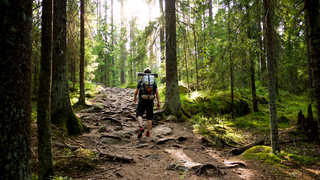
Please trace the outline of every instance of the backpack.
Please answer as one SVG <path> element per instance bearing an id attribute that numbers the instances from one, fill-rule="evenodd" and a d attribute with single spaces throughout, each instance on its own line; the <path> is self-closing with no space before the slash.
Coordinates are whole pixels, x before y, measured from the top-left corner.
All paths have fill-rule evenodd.
<path id="1" fill-rule="evenodd" d="M 144 99 L 152 99 L 150 100 L 154 99 L 155 96 L 154 96 L 156 92 L 155 85 L 155 79 L 154 75 L 148 74 L 147 74 L 143 76 L 140 82 L 141 84 L 140 89 L 141 97 Z"/>

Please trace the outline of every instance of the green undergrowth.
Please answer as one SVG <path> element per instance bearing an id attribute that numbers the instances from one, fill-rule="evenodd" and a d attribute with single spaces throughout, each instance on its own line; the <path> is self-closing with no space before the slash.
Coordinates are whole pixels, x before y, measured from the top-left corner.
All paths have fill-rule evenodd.
<path id="1" fill-rule="evenodd" d="M 230 90 L 209 92 L 211 91 L 197 91 L 189 93 L 181 93 L 181 103 L 185 111 L 192 115 L 192 119 L 191 121 L 194 125 L 196 131 L 205 136 L 224 137 L 226 141 L 242 142 L 242 137 L 237 135 L 228 137 L 227 134 L 237 134 L 236 131 L 243 131 L 262 136 L 270 133 L 270 123 L 268 99 L 268 91 L 266 87 L 258 87 L 257 90 L 258 104 L 259 112 L 253 112 L 252 108 L 251 91 L 248 89 L 238 89 L 234 91 L 235 107 L 235 119 L 231 119 L 231 105 Z M 279 130 L 291 128 L 296 125 L 298 113 L 301 109 L 306 117 L 308 104 L 309 101 L 307 96 L 303 95 L 295 95 L 288 92 L 280 90 L 277 100 L 277 113 Z M 221 126 L 222 123 L 224 128 L 223 132 L 224 136 L 215 134 L 221 134 L 221 128 L 212 128 L 217 126 Z M 315 108 L 313 108 L 314 112 L 314 117 L 316 117 Z"/>
<path id="2" fill-rule="evenodd" d="M 215 92 L 201 91 L 195 91 L 188 94 L 184 94 L 180 96 L 182 101 L 182 105 L 184 109 L 192 114 L 202 114 L 209 117 L 211 116 L 215 116 L 219 114 L 222 115 L 230 114 L 231 112 L 231 99 L 228 91 L 219 91 Z M 244 98 L 238 93 L 235 93 L 234 98 L 235 115 L 238 116 L 242 116 L 249 113 L 250 111 L 249 105 L 248 101 Z"/>
<path id="3" fill-rule="evenodd" d="M 320 160 L 320 157 L 315 157 L 304 155 L 300 155 L 296 153 L 291 153 L 284 151 L 279 152 L 281 153 L 276 154 L 272 153 L 272 148 L 268 146 L 255 146 L 247 150 L 241 155 L 244 159 L 251 160 L 257 160 L 267 164 L 273 165 L 286 168 L 291 167 L 297 167 L 303 165 L 310 165 L 315 163 Z"/>
<path id="4" fill-rule="evenodd" d="M 226 117 L 207 117 L 199 115 L 197 115 L 192 117 L 191 121 L 194 125 L 194 132 L 200 134 L 206 139 L 209 141 L 212 146 L 224 146 L 226 145 L 231 146 L 229 145 L 234 146 L 240 143 L 244 143 L 245 138 L 242 133 L 228 126 L 224 123 L 225 119 L 224 118 Z"/>

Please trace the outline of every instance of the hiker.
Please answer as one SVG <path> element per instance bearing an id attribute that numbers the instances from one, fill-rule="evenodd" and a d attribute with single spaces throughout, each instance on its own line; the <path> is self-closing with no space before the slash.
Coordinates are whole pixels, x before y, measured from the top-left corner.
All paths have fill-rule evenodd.
<path id="1" fill-rule="evenodd" d="M 144 131 L 144 126 L 142 117 L 145 111 L 146 111 L 147 126 L 147 130 L 146 135 L 148 138 L 150 136 L 150 132 L 152 127 L 153 113 L 154 100 L 156 97 L 157 101 L 157 108 L 160 109 L 160 103 L 157 85 L 155 79 L 154 75 L 151 74 L 151 70 L 147 67 L 144 71 L 144 74 L 141 80 L 139 80 L 134 96 L 134 103 L 136 103 L 136 98 L 139 92 L 139 100 L 138 105 L 136 111 L 136 116 L 138 121 L 139 127 L 138 138 L 140 139 L 141 138 Z"/>

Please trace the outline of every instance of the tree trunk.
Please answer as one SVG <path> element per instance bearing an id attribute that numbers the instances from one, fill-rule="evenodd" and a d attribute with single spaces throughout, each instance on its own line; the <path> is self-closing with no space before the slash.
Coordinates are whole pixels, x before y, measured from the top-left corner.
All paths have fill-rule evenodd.
<path id="1" fill-rule="evenodd" d="M 38 158 L 39 162 L 38 169 L 38 176 L 39 180 L 48 179 L 52 176 L 53 170 L 52 150 L 51 131 L 51 109 L 50 105 L 51 101 L 51 76 L 52 68 L 51 70 L 52 60 L 52 12 L 52 8 L 53 4 L 52 0 L 42 0 L 42 9 L 41 40 L 41 61 L 40 78 L 40 82 L 38 98 L 37 118 L 38 134 Z"/>
<path id="2" fill-rule="evenodd" d="M 310 46 L 311 58 L 312 76 L 313 78 L 313 93 L 316 104 L 318 123 L 320 123 L 320 32 L 320 11 L 319 13 L 320 6 L 320 2 L 316 0 L 313 0 L 309 1 L 305 0 L 306 8 L 308 12 L 309 18 L 308 17 L 309 25 L 310 38 L 311 44 L 310 42 L 311 48 Z"/>
<path id="3" fill-rule="evenodd" d="M 198 90 L 199 86 L 198 70 L 198 58 L 199 58 L 197 46 L 197 39 L 196 35 L 195 24 L 193 26 L 193 30 L 194 42 L 195 54 L 194 59 L 195 57 L 195 62 L 196 70 L 195 68 L 196 74 L 196 88 L 194 89 Z"/>
<path id="4" fill-rule="evenodd" d="M 256 94 L 255 77 L 255 60 L 253 56 L 252 55 L 252 48 L 253 47 L 249 46 L 248 54 L 248 58 L 250 62 L 250 70 L 251 88 L 252 100 L 253 110 L 254 112 L 258 112 L 258 107 Z M 246 5 L 247 15 L 247 32 L 248 40 L 251 40 L 251 34 L 250 13 L 250 9 L 249 5 Z"/>
<path id="5" fill-rule="evenodd" d="M 105 87 L 108 87 L 109 86 L 108 67 L 108 55 L 107 53 L 109 52 L 104 51 L 104 83 Z M 105 11 L 104 9 L 105 15 L 105 24 L 108 24 L 107 20 L 108 18 L 108 0 L 106 0 L 104 1 L 105 5 Z M 106 39 L 105 40 L 106 44 L 108 44 L 108 30 L 106 30 L 106 37 L 105 35 Z"/>
<path id="6" fill-rule="evenodd" d="M 173 114 L 179 116 L 181 112 L 181 107 L 179 91 L 178 82 L 177 67 L 176 44 L 176 21 L 175 4 L 175 0 L 166 0 L 165 7 L 166 29 L 164 30 L 168 33 L 166 33 L 166 90 L 165 105 L 165 109 L 168 113 Z"/>
<path id="7" fill-rule="evenodd" d="M 311 58 L 311 46 L 310 29 L 310 25 L 309 12 L 307 8 L 308 4 L 308 1 L 306 0 L 304 2 L 305 9 L 304 13 L 305 23 L 305 37 L 307 53 L 308 67 L 308 76 L 309 80 L 310 96 L 311 102 L 313 102 L 313 81 L 312 72 L 311 63 L 312 65 Z"/>
<path id="8" fill-rule="evenodd" d="M 0 153 L 1 157 L 0 170 L 0 179 L 31 179 L 30 163 L 31 157 L 30 142 L 31 94 L 31 54 L 32 49 L 31 40 L 32 18 L 32 0 L 12 0 L 10 1 L 1 1 L 0 4 L 0 35 L 1 52 L 0 59 L 0 115 L 1 119 L 0 124 Z"/>
<path id="9" fill-rule="evenodd" d="M 165 45 L 164 32 L 165 34 L 164 29 L 164 15 L 163 4 L 163 0 L 159 0 L 160 10 L 160 47 L 161 57 L 161 61 L 162 63 L 164 59 L 165 61 Z"/>
<path id="10" fill-rule="evenodd" d="M 209 31 L 211 39 L 215 38 L 213 36 L 213 19 L 212 6 L 213 0 L 209 0 Z M 210 55 L 210 63 L 213 63 L 214 59 L 213 55 L 211 53 Z"/>
<path id="11" fill-rule="evenodd" d="M 259 69 L 258 76 L 259 74 L 259 79 L 261 82 L 265 82 L 266 80 L 265 74 L 266 72 L 266 64 L 264 50 L 263 46 L 263 42 L 262 38 L 264 33 L 261 27 L 262 18 L 261 17 L 261 5 L 260 0 L 256 0 L 257 17 L 256 22 L 257 31 L 257 35 L 258 49 L 261 51 L 257 53 L 258 55 Z"/>
<path id="12" fill-rule="evenodd" d="M 279 142 L 278 131 L 277 119 L 276 100 L 276 87 L 275 66 L 275 46 L 274 48 L 275 42 L 274 31 L 273 27 L 274 7 L 274 1 L 272 0 L 264 0 L 265 19 L 266 29 L 266 44 L 267 58 L 268 78 L 269 100 L 270 116 L 271 138 L 272 151 L 275 153 L 280 152 Z"/>
<path id="13" fill-rule="evenodd" d="M 114 49 L 114 24 L 113 19 L 114 21 L 113 12 L 114 8 L 113 3 L 114 5 L 114 0 L 111 0 L 111 42 L 112 40 L 111 50 L 112 58 L 111 62 L 112 68 L 111 66 L 112 76 L 112 81 L 111 85 L 113 88 L 116 84 L 115 71 L 115 62 L 113 53 Z"/>
<path id="14" fill-rule="evenodd" d="M 125 30 L 126 26 L 124 24 L 123 4 L 123 1 L 125 0 L 120 0 L 120 7 L 121 23 L 120 27 L 121 29 L 121 35 L 120 40 L 121 38 L 120 55 L 121 62 L 120 71 L 120 83 L 121 85 L 125 84 L 125 75 L 126 57 L 126 50 L 125 43 L 126 35 Z"/>
<path id="15" fill-rule="evenodd" d="M 187 84 L 188 90 L 190 86 L 189 85 L 189 74 L 188 65 L 187 54 L 187 50 L 188 50 L 186 45 L 187 43 L 187 32 L 185 29 L 184 40 L 184 51 L 183 49 L 184 53 L 184 57 L 185 65 L 187 80 Z"/>
<path id="16" fill-rule="evenodd" d="M 85 38 L 84 31 L 84 17 L 85 9 L 84 0 L 80 0 L 80 79 L 80 91 L 79 104 L 85 105 L 85 92 L 84 75 L 84 61 L 85 51 L 84 42 Z"/>
<path id="17" fill-rule="evenodd" d="M 67 73 L 66 66 L 66 58 L 65 54 L 66 50 L 66 0 L 54 0 L 54 9 L 53 32 L 53 52 L 52 86 L 51 117 L 52 123 L 63 129 L 67 134 L 79 134 L 83 132 L 84 128 L 81 121 L 77 118 L 73 112 L 70 101 L 68 89 Z"/>
<path id="18" fill-rule="evenodd" d="M 231 94 L 231 116 L 233 120 L 235 116 L 234 105 L 234 83 L 233 66 L 232 53 L 231 48 L 232 50 L 231 37 L 231 28 L 230 24 L 231 20 L 230 15 L 231 15 L 230 2 L 228 1 L 228 33 L 228 43 L 229 55 L 230 71 L 230 78 Z"/>

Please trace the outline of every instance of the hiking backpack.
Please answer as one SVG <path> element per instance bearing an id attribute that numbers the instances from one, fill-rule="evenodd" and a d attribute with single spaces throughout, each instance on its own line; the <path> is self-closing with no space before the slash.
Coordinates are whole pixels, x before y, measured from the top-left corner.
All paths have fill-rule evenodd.
<path id="1" fill-rule="evenodd" d="M 154 96 L 156 92 L 154 91 L 156 91 L 155 86 L 155 79 L 154 75 L 148 74 L 147 74 L 143 76 L 141 80 L 141 84 L 140 89 L 141 97 L 144 99 L 154 99 Z"/>

